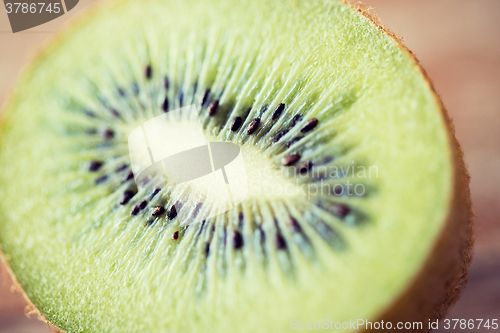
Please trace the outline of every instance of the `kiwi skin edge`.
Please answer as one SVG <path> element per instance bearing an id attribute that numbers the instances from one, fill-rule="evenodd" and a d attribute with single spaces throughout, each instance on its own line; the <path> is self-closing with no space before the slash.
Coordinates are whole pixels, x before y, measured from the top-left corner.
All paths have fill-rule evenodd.
<path id="1" fill-rule="evenodd" d="M 415 277 L 413 281 L 394 303 L 385 310 L 376 321 L 393 322 L 393 327 L 396 322 L 422 322 L 424 330 L 404 330 L 410 332 L 430 332 L 428 325 L 428 320 L 435 321 L 444 318 L 450 308 L 459 298 L 461 293 L 467 282 L 467 277 L 472 259 L 472 250 L 474 243 L 474 227 L 472 205 L 470 195 L 470 175 L 465 165 L 463 151 L 456 137 L 453 123 L 427 73 L 416 57 L 396 34 L 384 26 L 371 8 L 361 5 L 352 5 L 345 0 L 341 1 L 367 18 L 380 30 L 396 41 L 399 46 L 417 65 L 433 93 L 445 121 L 453 158 L 454 172 L 453 196 L 451 200 L 449 213 L 440 235 L 421 270 Z M 374 330 L 368 330 L 365 332 L 374 332 Z"/>
<path id="2" fill-rule="evenodd" d="M 430 332 L 428 325 L 429 320 L 434 321 L 444 318 L 450 308 L 459 298 L 461 293 L 467 282 L 467 276 L 472 259 L 472 250 L 474 242 L 473 235 L 474 228 L 469 186 L 470 176 L 464 163 L 463 152 L 455 136 L 455 129 L 447 111 L 444 106 L 429 77 L 414 54 L 408 49 L 402 40 L 395 33 L 383 26 L 375 12 L 369 7 L 357 4 L 351 4 L 346 0 L 339 0 L 371 21 L 373 25 L 393 39 L 399 46 L 417 65 L 433 93 L 445 121 L 454 162 L 454 183 L 453 196 L 448 216 L 438 239 L 420 271 L 402 294 L 372 322 L 392 322 L 394 327 L 397 322 L 422 322 L 423 330 L 404 330 L 408 332 Z M 37 315 L 39 320 L 44 322 L 57 333 L 65 333 L 46 319 L 37 309 L 21 287 L 0 248 L 0 265 L 14 281 L 11 290 L 18 291 L 24 298 L 28 304 L 25 308 L 25 316 Z M 78 21 L 83 22 L 88 13 L 105 6 L 97 5 L 80 18 L 73 27 L 78 26 Z M 42 51 L 31 60 L 32 64 L 44 52 Z M 49 44 L 53 43 L 59 38 L 55 37 Z M 363 332 L 373 332 L 369 330 Z"/>

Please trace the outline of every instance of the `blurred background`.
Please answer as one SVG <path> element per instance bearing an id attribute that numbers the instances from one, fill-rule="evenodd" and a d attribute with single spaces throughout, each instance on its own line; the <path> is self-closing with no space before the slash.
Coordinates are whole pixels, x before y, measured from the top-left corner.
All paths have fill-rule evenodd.
<path id="1" fill-rule="evenodd" d="M 457 136 L 465 153 L 465 157 L 471 176 L 471 187 L 476 226 L 475 255 L 469 275 L 469 282 L 461 298 L 449 313 L 448 318 L 463 319 L 500 319 L 500 37 L 500 0 L 365 0 L 363 4 L 373 7 L 384 24 L 403 38 L 408 46 L 416 55 L 426 69 L 454 122 Z M 5 10 L 0 9 L 0 105 L 4 102 L 8 93 L 25 63 L 65 22 L 95 3 L 107 0 L 80 0 L 79 4 L 70 12 L 52 21 L 24 32 L 12 34 Z M 4 269 L 0 266 L 0 333 L 48 333 L 53 332 L 34 317 L 30 319 L 25 314 L 26 301 L 11 289 L 12 283 Z M 485 328 L 473 332 L 492 332 Z M 442 329 L 436 332 L 455 332 Z"/>

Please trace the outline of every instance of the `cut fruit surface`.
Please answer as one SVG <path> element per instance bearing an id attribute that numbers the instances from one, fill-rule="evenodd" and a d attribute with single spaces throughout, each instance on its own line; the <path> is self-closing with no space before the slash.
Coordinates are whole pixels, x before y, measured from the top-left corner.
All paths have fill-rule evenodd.
<path id="1" fill-rule="evenodd" d="M 455 286 L 465 280 L 469 232 L 468 182 L 455 139 L 439 99 L 413 56 L 397 41 L 356 10 L 339 1 L 199 1 L 121 0 L 96 9 L 65 31 L 40 54 L 23 76 L 4 110 L 0 140 L 0 245 L 9 265 L 30 300 L 52 324 L 67 332 L 222 332 L 287 331 L 297 322 L 347 322 L 362 319 L 421 320 L 425 332 L 428 319 L 439 317 L 456 297 Z M 133 161 L 149 164 L 149 155 L 128 155 L 137 150 L 129 141 L 130 133 L 161 114 L 168 119 L 157 131 L 180 134 L 168 146 L 180 146 L 196 136 L 196 125 L 200 125 L 208 142 L 213 165 L 217 142 L 233 143 L 241 151 L 248 193 L 242 201 L 221 214 L 209 215 L 227 203 L 217 195 L 211 201 L 202 195 L 212 187 L 203 182 L 174 184 L 157 173 L 137 184 Z M 194 106 L 198 114 L 196 121 L 185 112 L 186 106 Z"/>

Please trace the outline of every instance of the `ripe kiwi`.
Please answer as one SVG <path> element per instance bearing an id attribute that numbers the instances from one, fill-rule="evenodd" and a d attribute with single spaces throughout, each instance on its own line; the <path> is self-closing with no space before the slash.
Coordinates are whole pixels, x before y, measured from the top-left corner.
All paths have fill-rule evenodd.
<path id="1" fill-rule="evenodd" d="M 244 1 L 227 0 L 199 1 L 121 0 L 94 11 L 65 31 L 40 54 L 21 79 L 4 110 L 0 142 L 0 215 L 0 245 L 10 268 L 27 296 L 50 323 L 65 332 L 280 331 L 290 330 L 290 321 L 321 322 L 324 318 L 339 323 L 360 320 L 421 321 L 426 332 L 428 319 L 441 318 L 464 284 L 470 259 L 471 219 L 467 173 L 446 112 L 416 59 L 399 41 L 359 10 L 339 1 Z M 133 129 L 157 115 L 191 104 L 198 105 L 204 130 L 213 141 L 229 141 L 241 146 L 249 185 L 248 198 L 224 214 L 182 227 L 176 204 L 186 199 L 184 192 L 174 190 L 167 184 L 152 188 L 135 186 L 128 156 L 127 137 Z M 327 192 L 276 193 L 266 191 L 271 187 L 299 187 L 304 184 L 328 184 Z M 362 191 L 347 193 L 349 184 L 361 186 Z M 187 122 L 181 116 L 169 126 Z M 181 209 L 199 209 L 202 202 Z"/>

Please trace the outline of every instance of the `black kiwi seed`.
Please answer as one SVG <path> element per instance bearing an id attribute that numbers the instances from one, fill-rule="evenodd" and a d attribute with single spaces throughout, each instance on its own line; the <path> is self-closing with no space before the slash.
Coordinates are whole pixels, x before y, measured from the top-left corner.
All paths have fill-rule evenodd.
<path id="1" fill-rule="evenodd" d="M 193 210 L 193 216 L 196 217 L 199 213 L 203 207 L 203 203 L 197 203 L 193 209 L 192 212 Z"/>
<path id="2" fill-rule="evenodd" d="M 161 190 L 160 188 L 155 188 L 155 189 L 151 195 L 150 198 L 151 201 Z"/>
<path id="3" fill-rule="evenodd" d="M 243 247 L 244 243 L 243 238 L 240 232 L 238 231 L 234 231 L 233 238 L 233 248 L 236 250 L 240 249 Z"/>
<path id="4" fill-rule="evenodd" d="M 132 198 L 135 194 L 135 193 L 129 190 L 128 190 L 123 193 L 122 198 L 120 202 L 120 205 L 126 205 Z"/>
<path id="5" fill-rule="evenodd" d="M 206 89 L 203 96 L 201 105 L 204 107 L 205 107 L 209 99 L 210 91 L 210 89 Z"/>
<path id="6" fill-rule="evenodd" d="M 260 235 L 260 239 L 261 243 L 264 243 L 266 238 L 266 236 L 265 232 L 262 227 L 262 223 L 261 226 L 260 224 L 258 228 Z"/>
<path id="7" fill-rule="evenodd" d="M 270 105 L 264 105 L 261 109 L 261 110 L 260 112 L 261 116 L 268 110 L 269 106 Z"/>
<path id="8" fill-rule="evenodd" d="M 89 110 L 84 110 L 83 113 L 87 116 L 91 118 L 96 118 L 96 116 L 94 112 Z"/>
<path id="9" fill-rule="evenodd" d="M 238 216 L 239 223 L 238 224 L 240 228 L 242 228 L 244 223 L 244 216 L 243 212 L 240 212 Z"/>
<path id="10" fill-rule="evenodd" d="M 298 222 L 294 217 L 290 217 L 290 225 L 295 232 L 301 232 L 302 228 L 301 228 L 299 223 Z"/>
<path id="11" fill-rule="evenodd" d="M 164 87 L 167 91 L 169 88 L 169 81 L 168 77 L 165 77 L 164 80 Z"/>
<path id="12" fill-rule="evenodd" d="M 223 234 L 220 238 L 222 244 L 225 248 L 225 246 L 227 242 L 227 230 L 225 227 L 223 230 Z"/>
<path id="13" fill-rule="evenodd" d="M 260 120 L 261 119 L 257 118 L 250 123 L 247 129 L 247 135 L 251 135 L 256 132 L 260 124 Z"/>
<path id="14" fill-rule="evenodd" d="M 123 179 L 122 183 L 124 183 L 133 179 L 134 177 L 134 176 L 133 172 L 129 172 Z"/>
<path id="15" fill-rule="evenodd" d="M 301 130 L 302 133 L 305 133 L 310 131 L 316 127 L 318 123 L 318 120 L 315 118 L 307 122 L 307 123 Z"/>
<path id="16" fill-rule="evenodd" d="M 325 158 L 324 157 L 323 161 L 320 162 L 321 165 L 326 165 L 332 162 L 333 160 L 334 162 L 334 157 L 329 156 Z"/>
<path id="17" fill-rule="evenodd" d="M 302 135 L 301 137 L 297 137 L 288 142 L 286 146 L 286 149 L 290 148 L 290 147 L 299 141 L 303 138 L 304 138 Z"/>
<path id="18" fill-rule="evenodd" d="M 307 161 L 302 163 L 297 167 L 297 170 L 299 174 L 304 174 L 306 173 L 312 168 L 313 164 L 312 162 Z"/>
<path id="19" fill-rule="evenodd" d="M 116 168 L 115 172 L 118 173 L 127 169 L 128 167 L 128 165 L 126 164 L 122 164 Z"/>
<path id="20" fill-rule="evenodd" d="M 152 77 L 152 69 L 151 65 L 147 65 L 149 66 L 146 66 L 145 71 L 145 75 L 148 80 L 150 80 Z"/>
<path id="21" fill-rule="evenodd" d="M 235 132 L 238 131 L 242 124 L 242 118 L 238 116 L 232 122 L 230 126 L 231 131 Z"/>
<path id="22" fill-rule="evenodd" d="M 165 211 L 164 207 L 160 206 L 156 206 L 153 208 L 152 215 L 152 216 L 157 217 L 162 215 Z"/>
<path id="23" fill-rule="evenodd" d="M 200 232 L 204 229 L 206 222 L 206 220 L 203 220 L 200 228 Z"/>
<path id="24" fill-rule="evenodd" d="M 177 96 L 179 103 L 180 107 L 181 106 L 183 105 L 184 93 L 182 89 L 183 88 L 181 88 L 178 93 L 178 98 Z"/>
<path id="25" fill-rule="evenodd" d="M 172 205 L 170 209 L 167 213 L 167 218 L 170 220 L 174 219 L 177 215 L 177 211 L 175 205 Z"/>
<path id="26" fill-rule="evenodd" d="M 197 206 L 194 206 L 193 211 L 193 215 L 194 217 L 198 216 L 198 215 L 203 207 L 203 203 L 200 202 L 195 205 Z M 204 221 L 206 220 L 202 220 Z M 202 222 L 204 223 L 206 222 Z"/>
<path id="27" fill-rule="evenodd" d="M 210 251 L 210 243 L 206 243 L 205 246 L 205 250 L 204 248 L 205 252 L 205 254 L 207 257 Z"/>
<path id="28" fill-rule="evenodd" d="M 231 118 L 235 108 L 235 104 L 231 104 L 228 111 L 227 112 L 225 116 L 225 120 L 222 122 L 221 123 L 219 131 L 223 129 L 228 122 L 229 122 Z"/>
<path id="29" fill-rule="evenodd" d="M 96 172 L 96 171 L 100 170 L 103 164 L 103 162 L 97 161 L 93 161 L 89 163 L 88 170 L 92 172 Z"/>
<path id="30" fill-rule="evenodd" d="M 276 143 L 284 136 L 288 133 L 288 130 L 283 130 L 279 132 L 275 135 L 273 142 Z"/>
<path id="31" fill-rule="evenodd" d="M 172 237 L 170 237 L 174 240 L 177 240 L 179 237 L 179 231 L 175 231 L 172 235 Z"/>
<path id="32" fill-rule="evenodd" d="M 168 111 L 169 105 L 169 101 L 168 97 L 165 97 L 165 98 L 162 104 L 162 109 L 164 112 Z"/>
<path id="33" fill-rule="evenodd" d="M 100 176 L 100 177 L 96 179 L 95 183 L 98 184 L 100 184 L 104 182 L 108 179 L 108 176 L 107 175 L 104 175 Z"/>
<path id="34" fill-rule="evenodd" d="M 299 161 L 301 157 L 299 156 L 301 155 L 294 154 L 292 155 L 288 155 L 290 156 L 285 157 L 283 162 L 284 166 L 288 167 L 293 165 Z"/>
<path id="35" fill-rule="evenodd" d="M 125 92 L 122 88 L 118 88 L 117 91 L 120 97 L 124 97 L 125 96 Z"/>
<path id="36" fill-rule="evenodd" d="M 334 186 L 332 190 L 332 194 L 336 196 L 342 196 L 344 193 L 344 187 L 343 185 L 337 186 L 340 184 L 336 184 L 336 186 Z"/>
<path id="37" fill-rule="evenodd" d="M 204 230 L 206 222 L 206 220 L 203 220 L 200 227 L 198 229 L 197 236 L 201 235 Z"/>
<path id="38" fill-rule="evenodd" d="M 116 118 L 121 118 L 121 116 L 119 112 L 115 109 L 110 109 L 111 114 Z"/>
<path id="39" fill-rule="evenodd" d="M 320 202 L 316 204 L 318 207 L 327 211 L 339 218 L 341 219 L 345 219 L 351 212 L 351 208 L 344 204 L 338 203 L 328 203 Z"/>
<path id="40" fill-rule="evenodd" d="M 134 216 L 136 215 L 145 208 L 146 208 L 147 204 L 147 201 L 145 200 L 143 200 L 133 208 L 130 214 Z"/>
<path id="41" fill-rule="evenodd" d="M 291 123 L 291 127 L 293 127 L 302 120 L 303 116 L 300 114 L 298 114 L 293 117 L 295 118 L 293 118 Z"/>
<path id="42" fill-rule="evenodd" d="M 342 219 L 343 219 L 349 215 L 351 211 L 351 209 L 347 206 L 343 204 L 335 204 L 333 205 L 332 206 L 332 213 L 338 217 Z"/>
<path id="43" fill-rule="evenodd" d="M 277 233 L 276 236 L 276 245 L 278 250 L 285 250 L 287 247 L 286 241 L 283 236 L 279 233 Z"/>
<path id="44" fill-rule="evenodd" d="M 115 135 L 115 132 L 111 129 L 106 129 L 103 133 L 104 138 L 108 139 L 112 139 Z"/>
<path id="45" fill-rule="evenodd" d="M 280 103 L 276 108 L 273 113 L 272 118 L 272 120 L 277 120 L 281 115 L 285 108 L 285 104 L 284 103 Z"/>
<path id="46" fill-rule="evenodd" d="M 219 101 L 217 100 L 215 100 L 211 102 L 208 108 L 208 114 L 209 116 L 213 116 L 215 115 L 217 111 L 219 106 Z"/>

